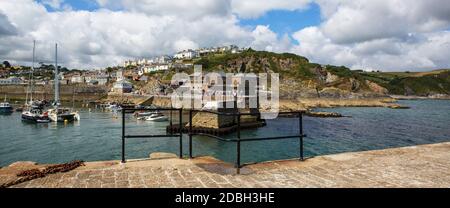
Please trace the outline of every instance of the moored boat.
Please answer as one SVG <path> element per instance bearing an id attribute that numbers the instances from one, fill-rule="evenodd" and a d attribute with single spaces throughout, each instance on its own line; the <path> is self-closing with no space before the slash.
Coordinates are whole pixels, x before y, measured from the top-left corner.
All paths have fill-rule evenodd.
<path id="1" fill-rule="evenodd" d="M 0 114 L 9 114 L 13 113 L 13 109 L 11 105 L 7 102 L 4 102 L 0 103 Z"/>
<path id="2" fill-rule="evenodd" d="M 145 118 L 146 121 L 161 122 L 168 121 L 169 119 L 168 117 L 162 114 L 158 113 L 156 114 L 154 114 L 150 116 L 146 117 Z"/>
<path id="3" fill-rule="evenodd" d="M 48 115 L 51 121 L 56 122 L 70 122 L 79 121 L 80 119 L 78 112 L 74 112 L 72 109 L 60 107 L 61 103 L 60 104 L 59 85 L 59 79 L 60 79 L 58 71 L 58 55 L 57 57 L 58 51 L 58 46 L 56 43 L 55 48 L 55 85 L 54 87 L 55 91 L 54 104 L 54 108 L 48 110 Z"/>
<path id="4" fill-rule="evenodd" d="M 35 108 L 31 107 L 30 109 L 23 112 L 22 115 L 22 121 L 26 122 L 37 123 L 49 123 L 50 121 L 48 114 L 48 112 L 44 112 L 43 110 L 39 108 Z"/>
<path id="5" fill-rule="evenodd" d="M 48 115 L 51 121 L 56 122 L 73 122 L 78 120 L 79 118 L 78 114 L 70 111 L 72 110 L 65 108 L 55 108 L 53 109 L 49 109 L 48 111 Z"/>
<path id="6" fill-rule="evenodd" d="M 134 115 L 135 117 L 140 118 L 150 116 L 156 113 L 154 112 L 136 112 Z"/>
<path id="7" fill-rule="evenodd" d="M 0 103 L 0 114 L 9 114 L 13 113 L 13 109 L 9 102 L 7 102 L 6 96 L 5 94 L 5 98 L 4 102 Z"/>

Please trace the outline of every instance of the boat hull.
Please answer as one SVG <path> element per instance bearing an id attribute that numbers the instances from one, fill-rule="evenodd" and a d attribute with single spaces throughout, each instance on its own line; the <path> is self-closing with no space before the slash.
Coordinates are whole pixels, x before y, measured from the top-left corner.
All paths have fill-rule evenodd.
<path id="1" fill-rule="evenodd" d="M 73 122 L 77 119 L 75 119 L 75 115 L 71 114 L 69 115 L 55 115 L 51 116 L 51 120 L 54 122 L 62 123 L 65 122 Z"/>
<path id="2" fill-rule="evenodd" d="M 9 114 L 13 113 L 13 108 L 11 107 L 3 107 L 1 108 L 0 109 L 0 114 Z"/>
<path id="3" fill-rule="evenodd" d="M 157 118 L 146 118 L 146 121 L 160 122 L 164 122 L 170 120 L 166 117 L 159 117 Z"/>
<path id="4" fill-rule="evenodd" d="M 51 120 L 47 117 L 39 116 L 34 116 L 22 114 L 22 121 L 26 122 L 35 123 L 49 123 L 50 121 Z"/>

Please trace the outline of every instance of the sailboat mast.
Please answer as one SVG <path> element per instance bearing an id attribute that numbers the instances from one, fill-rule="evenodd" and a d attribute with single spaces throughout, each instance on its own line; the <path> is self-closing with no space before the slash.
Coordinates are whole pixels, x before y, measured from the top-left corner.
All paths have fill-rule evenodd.
<path id="1" fill-rule="evenodd" d="M 59 104 L 59 79 L 58 62 L 58 46 L 56 43 L 55 48 L 55 81 L 54 79 L 55 85 L 55 103 L 57 107 Z"/>
<path id="2" fill-rule="evenodd" d="M 28 99 L 29 91 L 32 90 L 32 80 L 34 71 L 35 55 L 35 50 L 36 42 L 37 41 L 33 40 L 33 48 L 32 65 L 31 72 L 29 78 L 29 82 L 30 82 L 27 88 L 26 95 L 26 103 L 24 104 L 28 105 Z M 32 100 L 32 93 L 31 95 L 31 102 Z"/>

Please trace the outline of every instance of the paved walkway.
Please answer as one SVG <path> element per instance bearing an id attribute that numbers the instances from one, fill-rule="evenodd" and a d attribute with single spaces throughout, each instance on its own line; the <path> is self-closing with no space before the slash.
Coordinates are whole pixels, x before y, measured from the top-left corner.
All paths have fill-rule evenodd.
<path id="1" fill-rule="evenodd" d="M 133 161 L 123 164 L 116 161 L 106 162 L 93 162 L 70 172 L 56 174 L 17 185 L 14 187 L 80 187 L 84 188 L 145 187 L 250 187 L 385 187 L 450 187 L 450 143 L 437 144 L 385 150 L 354 153 L 348 153 L 312 158 L 304 162 L 294 161 L 280 161 L 251 165 L 244 168 L 241 175 L 236 175 L 235 170 L 232 166 L 208 157 L 204 157 L 191 160 L 182 160 L 174 158 Z M 0 184 L 14 179 L 16 174 L 22 170 L 38 167 L 44 167 L 26 163 L 18 163 L 8 167 L 0 169 Z"/>

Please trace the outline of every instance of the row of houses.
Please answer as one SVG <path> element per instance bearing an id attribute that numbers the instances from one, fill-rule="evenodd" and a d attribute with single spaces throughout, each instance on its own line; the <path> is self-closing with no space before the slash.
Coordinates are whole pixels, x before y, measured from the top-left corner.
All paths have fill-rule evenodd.
<path id="1" fill-rule="evenodd" d="M 0 85 L 15 85 L 24 84 L 25 82 L 21 78 L 15 77 L 8 77 L 10 78 L 0 79 Z"/>
<path id="2" fill-rule="evenodd" d="M 128 60 L 124 62 L 124 67 L 138 67 L 143 66 L 150 67 L 148 71 L 152 71 L 169 70 L 165 68 L 172 66 L 169 64 L 180 63 L 178 60 L 190 60 L 211 54 L 222 53 L 233 53 L 231 54 L 241 53 L 244 49 L 234 45 L 228 45 L 230 46 L 214 47 L 208 48 L 192 49 L 184 50 L 176 53 L 172 56 L 165 55 L 149 59 L 146 59 Z"/>

